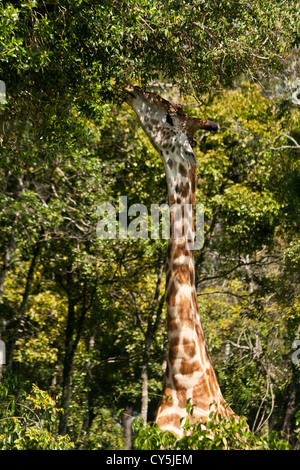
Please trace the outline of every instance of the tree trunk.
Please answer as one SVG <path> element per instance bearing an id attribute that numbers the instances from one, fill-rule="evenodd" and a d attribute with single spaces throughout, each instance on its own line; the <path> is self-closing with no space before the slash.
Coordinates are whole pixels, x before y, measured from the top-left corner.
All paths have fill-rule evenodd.
<path id="1" fill-rule="evenodd" d="M 92 423 L 95 417 L 94 409 L 94 405 L 93 392 L 89 386 L 90 378 L 92 375 L 92 365 L 89 359 L 85 366 L 85 375 L 84 386 L 86 390 L 86 395 L 87 409 L 86 409 L 82 427 L 84 431 L 88 432 L 92 425 Z M 88 346 L 88 352 L 94 349 L 95 338 L 93 334 L 90 338 Z"/>
<path id="2" fill-rule="evenodd" d="M 0 275 L 0 303 L 2 298 L 3 293 L 5 280 L 6 278 L 7 272 L 11 263 L 12 257 L 13 257 L 15 240 L 15 229 L 16 228 L 12 227 L 7 250 L 3 256 L 2 261 L 2 267 Z"/>
<path id="3" fill-rule="evenodd" d="M 124 430 L 124 449 L 127 450 L 131 450 L 132 432 L 132 407 L 130 406 L 126 406 L 123 415 L 122 419 L 122 423 Z"/>
<path id="4" fill-rule="evenodd" d="M 151 337 L 149 336 L 150 337 L 146 338 L 143 358 L 142 369 L 141 380 L 142 378 L 142 391 L 141 414 L 141 418 L 144 422 L 144 426 L 147 422 L 148 410 L 148 367 L 150 355 Z"/>
<path id="5" fill-rule="evenodd" d="M 288 440 L 293 429 L 294 420 L 295 414 L 297 407 L 297 395 L 299 385 L 299 373 L 296 366 L 292 362 L 292 373 L 288 396 L 284 421 L 283 428 L 283 432 L 287 440 Z"/>
<path id="6" fill-rule="evenodd" d="M 36 243 L 30 265 L 27 275 L 26 284 L 21 303 L 20 307 L 18 311 L 13 333 L 11 339 L 8 351 L 7 363 L 9 368 L 11 368 L 13 363 L 13 359 L 15 348 L 16 342 L 18 338 L 20 329 L 24 322 L 24 316 L 26 311 L 27 303 L 34 276 L 34 273 L 40 252 L 41 246 L 39 239 Z"/>
<path id="7" fill-rule="evenodd" d="M 63 382 L 62 403 L 63 413 L 60 418 L 59 429 L 59 433 L 64 436 L 67 432 L 67 427 L 69 412 L 70 393 L 71 377 L 74 358 L 78 343 L 80 339 L 86 313 L 89 307 L 86 306 L 87 295 L 86 282 L 84 285 L 82 298 L 83 302 L 81 312 L 77 323 L 77 327 L 75 339 L 73 340 L 75 325 L 75 310 L 76 302 L 73 295 L 74 289 L 72 273 L 70 271 L 67 275 L 67 284 L 66 291 L 68 295 L 68 311 L 65 341 L 65 352 L 63 374 Z"/>
<path id="8" fill-rule="evenodd" d="M 61 405 L 63 410 L 60 420 L 59 427 L 59 433 L 64 436 L 67 432 L 67 426 L 69 410 L 70 391 L 71 377 L 71 373 L 73 361 L 72 352 L 72 346 L 74 326 L 75 312 L 75 303 L 70 293 L 69 292 L 68 301 L 68 310 L 66 331 L 65 338 L 65 352 L 63 372 L 62 397 Z"/>

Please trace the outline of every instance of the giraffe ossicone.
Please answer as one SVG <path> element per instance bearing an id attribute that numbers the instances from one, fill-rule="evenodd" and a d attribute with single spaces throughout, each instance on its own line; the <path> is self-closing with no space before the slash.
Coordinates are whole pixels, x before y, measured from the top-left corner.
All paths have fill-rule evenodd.
<path id="1" fill-rule="evenodd" d="M 209 355 L 198 307 L 195 283 L 195 267 L 193 250 L 189 249 L 188 242 L 194 232 L 193 217 L 184 215 L 184 208 L 190 207 L 192 211 L 195 205 L 196 179 L 196 160 L 193 148 L 194 144 L 193 135 L 199 129 L 214 131 L 219 130 L 219 125 L 209 120 L 195 118 L 185 115 L 182 106 L 173 104 L 154 93 L 148 92 L 135 85 L 127 85 L 126 90 L 126 101 L 134 110 L 142 127 L 153 145 L 160 155 L 165 169 L 170 209 L 175 205 L 182 209 L 182 218 L 174 217 L 174 211 L 170 211 L 170 234 L 166 265 L 166 284 L 165 297 L 167 306 L 168 350 L 167 366 L 164 378 L 163 395 L 157 411 L 156 422 L 161 429 L 170 431 L 179 437 L 183 435 L 182 425 L 188 414 L 186 406 L 188 402 L 193 406 L 193 414 L 191 422 L 208 417 L 213 408 L 222 416 L 235 416 L 233 412 L 226 404 L 221 392 Z M 176 238 L 176 231 L 181 231 L 181 236 Z M 182 226 L 175 226 L 179 219 Z"/>

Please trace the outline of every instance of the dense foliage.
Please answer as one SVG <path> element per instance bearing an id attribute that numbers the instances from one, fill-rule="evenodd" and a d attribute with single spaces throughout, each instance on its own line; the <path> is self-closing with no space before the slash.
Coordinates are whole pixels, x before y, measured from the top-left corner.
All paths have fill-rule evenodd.
<path id="1" fill-rule="evenodd" d="M 219 134 L 198 134 L 198 178 L 197 201 L 205 206 L 204 247 L 196 253 L 198 301 L 210 351 L 222 390 L 235 412 L 246 417 L 252 432 L 265 436 L 258 442 L 254 434 L 244 436 L 250 448 L 289 448 L 297 446 L 299 398 L 299 262 L 300 197 L 298 80 L 299 72 L 299 4 L 295 1 L 138 1 L 52 1 L 26 0 L 0 3 L 0 78 L 6 85 L 6 101 L 0 101 L 0 238 L 1 256 L 0 279 L 0 339 L 6 343 L 7 364 L 0 373 L 0 447 L 22 449 L 116 449 L 125 447 L 121 424 L 141 412 L 144 420 L 152 421 L 159 399 L 167 344 L 165 327 L 164 282 L 165 239 L 98 239 L 96 231 L 101 203 L 110 203 L 119 209 L 119 196 L 128 196 L 128 206 L 139 201 L 148 208 L 166 201 L 165 175 L 160 159 L 141 130 L 128 106 L 122 103 L 124 84 L 131 82 L 147 85 L 168 99 L 182 101 L 188 114 L 214 119 L 222 126 Z M 239 446 L 232 423 L 222 423 L 214 441 L 198 426 L 192 439 L 176 442 L 148 426 L 140 431 L 136 447 L 204 448 Z M 273 431 L 283 434 L 284 441 L 274 437 Z"/>
<path id="2" fill-rule="evenodd" d="M 193 410 L 187 402 L 188 417 L 182 425 L 185 435 L 176 439 L 174 435 L 167 431 L 161 431 L 156 424 L 152 425 L 150 423 L 145 426 L 136 420 L 134 424 L 138 432 L 138 436 L 135 442 L 135 448 L 141 450 L 157 450 L 161 449 L 174 450 L 292 450 L 292 444 L 287 442 L 282 433 L 277 433 L 274 431 L 257 436 L 248 429 L 246 419 L 241 417 L 239 423 L 234 419 L 221 418 L 216 412 L 211 412 L 209 416 L 209 421 L 200 421 L 192 424 Z M 297 417 L 296 431 L 293 437 L 296 439 L 300 432 L 299 423 L 299 411 Z"/>
<path id="3" fill-rule="evenodd" d="M 69 450 L 74 448 L 74 444 L 70 440 L 68 436 L 60 436 L 55 433 L 55 428 L 57 424 L 59 411 L 55 406 L 54 402 L 46 392 L 40 390 L 33 383 L 31 394 L 27 394 L 20 386 L 15 377 L 11 376 L 7 378 L 5 385 L 0 384 L 0 402 L 1 406 L 0 417 L 0 444 L 1 450 Z"/>

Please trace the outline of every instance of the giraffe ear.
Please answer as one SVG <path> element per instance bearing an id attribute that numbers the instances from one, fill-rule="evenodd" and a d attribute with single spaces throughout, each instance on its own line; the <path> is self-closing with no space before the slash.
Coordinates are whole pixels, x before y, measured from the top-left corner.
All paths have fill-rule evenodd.
<path id="1" fill-rule="evenodd" d="M 183 159 L 190 163 L 194 165 L 197 165 L 196 158 L 191 145 L 187 137 L 186 137 L 180 148 L 180 154 Z"/>

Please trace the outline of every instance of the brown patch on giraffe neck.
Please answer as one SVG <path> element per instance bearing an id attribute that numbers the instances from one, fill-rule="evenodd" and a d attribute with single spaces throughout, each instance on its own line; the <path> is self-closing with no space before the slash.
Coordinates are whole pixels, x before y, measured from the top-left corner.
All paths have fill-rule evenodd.
<path id="1" fill-rule="evenodd" d="M 169 242 L 167 252 L 167 260 L 171 269 L 172 266 L 172 256 L 174 244 L 173 240 L 171 239 Z"/>
<path id="2" fill-rule="evenodd" d="M 169 204 L 171 208 L 175 203 L 176 201 L 175 195 L 171 194 L 173 195 L 170 195 L 169 200 Z M 172 217 L 173 213 L 174 212 L 170 211 L 170 217 Z"/>
<path id="3" fill-rule="evenodd" d="M 186 389 L 182 389 L 177 391 L 176 395 L 178 402 L 179 409 L 180 408 L 185 408 L 187 403 L 187 391 Z"/>
<path id="4" fill-rule="evenodd" d="M 191 184 L 191 202 L 194 206 L 195 202 L 195 196 L 197 181 L 197 170 L 195 166 L 194 165 L 190 165 L 189 172 L 189 177 Z"/>
<path id="5" fill-rule="evenodd" d="M 189 176 L 188 175 L 188 172 L 185 166 L 181 163 L 180 163 L 178 167 L 178 170 L 181 175 L 185 177 Z"/>
<path id="6" fill-rule="evenodd" d="M 198 307 L 197 298 L 195 290 L 192 293 L 192 300 L 193 306 L 195 311 L 198 311 Z"/>
<path id="7" fill-rule="evenodd" d="M 181 363 L 180 369 L 180 373 L 183 375 L 192 375 L 196 372 L 201 370 L 201 365 L 199 361 L 197 360 L 191 361 L 193 360 L 189 359 L 182 358 Z"/>
<path id="8" fill-rule="evenodd" d="M 178 336 L 172 337 L 169 341 L 169 345 L 170 349 L 174 349 L 176 350 L 177 348 L 177 351 L 180 343 L 180 338 L 178 334 Z"/>
<path id="9" fill-rule="evenodd" d="M 195 324 L 195 318 L 190 299 L 186 297 L 182 296 L 181 297 L 178 303 L 177 310 L 177 314 L 180 321 L 182 327 L 189 328 L 193 331 Z"/>
<path id="10" fill-rule="evenodd" d="M 173 426 L 176 428 L 180 429 L 180 420 L 181 416 L 180 415 L 176 413 L 171 413 L 173 414 L 167 414 L 166 416 L 162 416 L 164 415 L 158 417 L 156 423 L 157 421 L 158 426 L 162 428 L 167 425 L 169 426 Z M 162 403 L 165 405 L 166 405 L 166 403 Z"/>
<path id="11" fill-rule="evenodd" d="M 175 337 L 170 339 L 169 344 L 169 361 L 173 366 L 178 356 L 180 348 L 180 337 L 178 336 Z"/>
<path id="12" fill-rule="evenodd" d="M 196 342 L 192 339 L 184 337 L 182 342 L 183 344 L 183 349 L 186 355 L 192 358 L 193 357 L 195 357 L 196 353 Z"/>
<path id="13" fill-rule="evenodd" d="M 183 255 L 189 257 L 193 260 L 193 251 L 186 248 L 186 242 L 181 242 L 183 243 L 179 243 L 175 244 L 173 252 L 173 260 L 177 260 L 175 259 L 178 258 Z"/>
<path id="14" fill-rule="evenodd" d="M 179 257 L 187 254 L 186 243 L 184 242 L 182 243 L 175 244 L 174 249 L 173 256 L 173 260 L 174 260 Z"/>
<path id="15" fill-rule="evenodd" d="M 169 159 L 168 157 L 167 163 L 170 169 L 174 168 L 173 167 L 173 162 L 170 157 Z"/>
<path id="16" fill-rule="evenodd" d="M 170 333 L 178 331 L 178 319 L 176 317 L 172 317 L 168 316 L 168 322 L 167 320 L 168 326 L 168 332 Z"/>
<path id="17" fill-rule="evenodd" d="M 174 307 L 176 303 L 176 298 L 177 290 L 176 290 L 174 281 L 172 280 L 168 286 L 167 285 L 166 300 L 167 304 L 171 307 Z"/>
<path id="18" fill-rule="evenodd" d="M 168 404 L 171 404 L 173 400 L 173 395 L 174 391 L 171 386 L 167 385 L 166 384 L 165 393 L 166 397 L 169 397 L 166 400 L 167 403 L 168 401 Z"/>
<path id="19" fill-rule="evenodd" d="M 190 267 L 189 269 L 190 273 L 190 283 L 193 287 L 195 284 L 195 273 L 194 268 Z M 197 310 L 197 308 L 194 309 Z"/>
<path id="20" fill-rule="evenodd" d="M 173 265 L 173 274 L 176 279 L 178 283 L 188 285 L 190 285 L 190 272 L 189 267 L 188 265 L 174 262 Z"/>
<path id="21" fill-rule="evenodd" d="M 187 199 L 186 198 L 190 192 L 190 184 L 188 180 L 186 183 L 180 182 L 182 183 L 177 183 L 175 189 L 176 193 L 180 195 L 183 199 Z"/>

